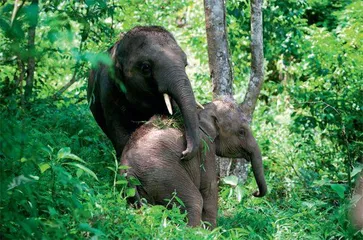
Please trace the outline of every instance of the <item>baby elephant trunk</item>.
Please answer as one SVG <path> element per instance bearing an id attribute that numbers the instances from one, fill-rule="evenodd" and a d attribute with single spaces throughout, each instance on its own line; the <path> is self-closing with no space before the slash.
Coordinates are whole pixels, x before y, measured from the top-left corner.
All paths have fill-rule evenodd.
<path id="1" fill-rule="evenodd" d="M 266 195 L 267 191 L 267 187 L 264 175 L 264 171 L 263 166 L 261 152 L 256 142 L 256 147 L 255 145 L 253 152 L 252 150 L 251 160 L 252 168 L 255 179 L 258 186 L 259 190 L 253 193 L 254 196 L 257 197 L 262 197 Z"/>

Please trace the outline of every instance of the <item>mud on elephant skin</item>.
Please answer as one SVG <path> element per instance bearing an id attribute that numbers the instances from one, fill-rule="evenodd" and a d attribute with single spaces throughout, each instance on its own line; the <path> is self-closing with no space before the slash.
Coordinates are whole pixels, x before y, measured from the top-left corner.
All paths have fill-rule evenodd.
<path id="1" fill-rule="evenodd" d="M 189 161 L 182 161 L 178 158 L 186 145 L 182 130 L 166 126 L 160 127 L 160 117 L 155 116 L 147 123 L 137 129 L 126 146 L 121 158 L 121 165 L 131 166 L 128 170 L 122 171 L 121 174 L 127 173 L 127 177 L 136 177 L 142 185 L 136 187 L 137 197 L 130 201 L 136 201 L 145 198 L 148 203 L 166 205 L 165 199 L 171 199 L 172 194 L 175 190 L 178 197 L 184 202 L 187 213 L 189 225 L 196 226 L 200 224 L 201 220 L 209 222 L 212 227 L 216 226 L 218 191 L 215 155 L 226 157 L 244 157 L 251 161 L 254 175 L 259 189 L 253 196 L 262 197 L 268 192 L 265 180 L 261 154 L 259 147 L 238 105 L 232 100 L 226 99 L 222 100 L 216 100 L 206 105 L 204 110 L 198 111 L 201 143 L 197 155 Z M 165 123 L 171 120 L 166 118 Z"/>
<path id="2" fill-rule="evenodd" d="M 148 120 L 155 114 L 167 114 L 172 111 L 172 103 L 180 109 L 185 125 L 187 146 L 183 151 L 183 158 L 189 159 L 195 155 L 199 146 L 198 123 L 196 103 L 190 82 L 186 73 L 187 57 L 172 35 L 162 27 L 152 26 L 146 27 L 142 26 L 133 28 L 110 48 L 107 53 L 113 61 L 113 66 L 101 64 L 90 72 L 87 93 L 91 111 L 98 124 L 112 142 L 118 157 L 120 157 L 123 149 L 131 134 L 144 122 Z"/>

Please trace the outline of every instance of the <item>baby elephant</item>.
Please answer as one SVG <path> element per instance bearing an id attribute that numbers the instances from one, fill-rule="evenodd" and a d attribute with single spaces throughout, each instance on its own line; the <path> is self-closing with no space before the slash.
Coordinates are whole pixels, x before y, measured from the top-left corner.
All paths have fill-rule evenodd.
<path id="1" fill-rule="evenodd" d="M 243 157 L 251 162 L 253 171 L 259 190 L 254 193 L 257 198 L 265 195 L 267 191 L 260 149 L 238 105 L 232 100 L 226 99 L 222 100 L 216 100 L 206 105 L 204 109 L 198 112 L 200 127 L 200 136 L 201 142 L 198 154 L 189 161 L 181 160 L 182 153 L 186 145 L 184 133 L 176 127 L 172 120 L 155 117 L 135 131 L 124 150 L 121 159 L 121 165 L 131 166 L 127 171 L 127 177 L 133 176 L 140 181 L 141 185 L 136 187 L 136 199 L 145 198 L 149 203 L 154 204 L 166 205 L 166 199 L 171 199 L 173 192 L 183 201 L 190 226 L 196 226 L 200 224 L 201 220 L 209 222 L 213 229 L 216 225 L 218 193 L 215 155 L 224 157 L 237 158 Z"/>

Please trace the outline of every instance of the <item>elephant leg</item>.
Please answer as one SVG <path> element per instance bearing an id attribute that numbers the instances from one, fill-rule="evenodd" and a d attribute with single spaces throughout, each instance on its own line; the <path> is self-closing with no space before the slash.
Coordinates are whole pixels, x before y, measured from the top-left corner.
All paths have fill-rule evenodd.
<path id="1" fill-rule="evenodd" d="M 200 226 L 201 222 L 203 203 L 203 199 L 198 189 L 190 178 L 185 169 L 178 165 L 170 167 L 166 167 L 165 164 L 162 169 L 159 169 L 152 174 L 152 181 L 145 181 L 141 178 L 141 183 L 146 191 L 151 195 L 155 202 L 166 206 L 165 199 L 172 199 L 172 193 L 175 192 L 177 197 L 182 200 L 185 206 L 183 209 L 187 212 L 188 224 L 190 226 Z"/>
<path id="2" fill-rule="evenodd" d="M 202 189 L 201 194 L 202 192 L 203 201 L 202 220 L 211 224 L 211 229 L 215 228 L 216 226 L 216 221 L 218 209 L 218 188 L 217 183 L 214 179 L 214 181 L 211 181 L 209 185 L 206 189 Z"/>
<path id="3" fill-rule="evenodd" d="M 201 222 L 202 210 L 203 199 L 199 192 L 199 191 L 194 193 L 193 200 L 187 203 L 185 203 L 185 210 L 187 211 L 188 225 L 193 227 L 198 226 L 200 226 Z"/>
<path id="4" fill-rule="evenodd" d="M 123 118 L 119 115 L 114 113 L 109 113 L 111 114 L 105 114 L 106 118 L 107 131 L 105 132 L 107 136 L 111 141 L 116 152 L 116 156 L 118 160 L 120 159 L 122 152 L 132 133 L 137 127 L 137 125 L 133 126 L 135 125 L 130 126 L 130 129 L 127 129 L 127 127 L 123 126 L 122 122 L 118 120 Z"/>
<path id="5" fill-rule="evenodd" d="M 90 109 L 97 123 L 104 133 L 107 135 L 107 133 L 106 122 L 103 114 L 103 110 L 101 104 L 96 100 L 90 104 Z"/>
<path id="6" fill-rule="evenodd" d="M 176 191 L 177 195 L 176 196 L 180 198 L 183 202 L 185 206 L 184 210 L 185 209 L 187 213 L 188 223 L 188 225 L 193 227 L 198 226 L 200 226 L 202 218 L 203 200 L 203 199 L 199 191 L 190 179 L 187 179 L 190 181 L 185 181 L 186 179 L 184 178 L 174 177 L 175 185 L 170 187 L 171 192 Z M 185 183 L 181 186 L 180 187 L 180 183 Z"/>

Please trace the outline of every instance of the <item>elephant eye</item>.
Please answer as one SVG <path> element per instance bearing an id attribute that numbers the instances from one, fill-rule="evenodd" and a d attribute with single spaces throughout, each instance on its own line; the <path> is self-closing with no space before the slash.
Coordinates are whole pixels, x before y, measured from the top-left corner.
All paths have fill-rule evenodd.
<path id="1" fill-rule="evenodd" d="M 141 71 L 145 74 L 150 74 L 151 72 L 151 65 L 148 63 L 142 63 L 140 67 Z"/>
<path id="2" fill-rule="evenodd" d="M 243 129 L 242 128 L 239 132 L 239 135 L 242 137 L 244 137 L 246 134 L 245 130 Z"/>

